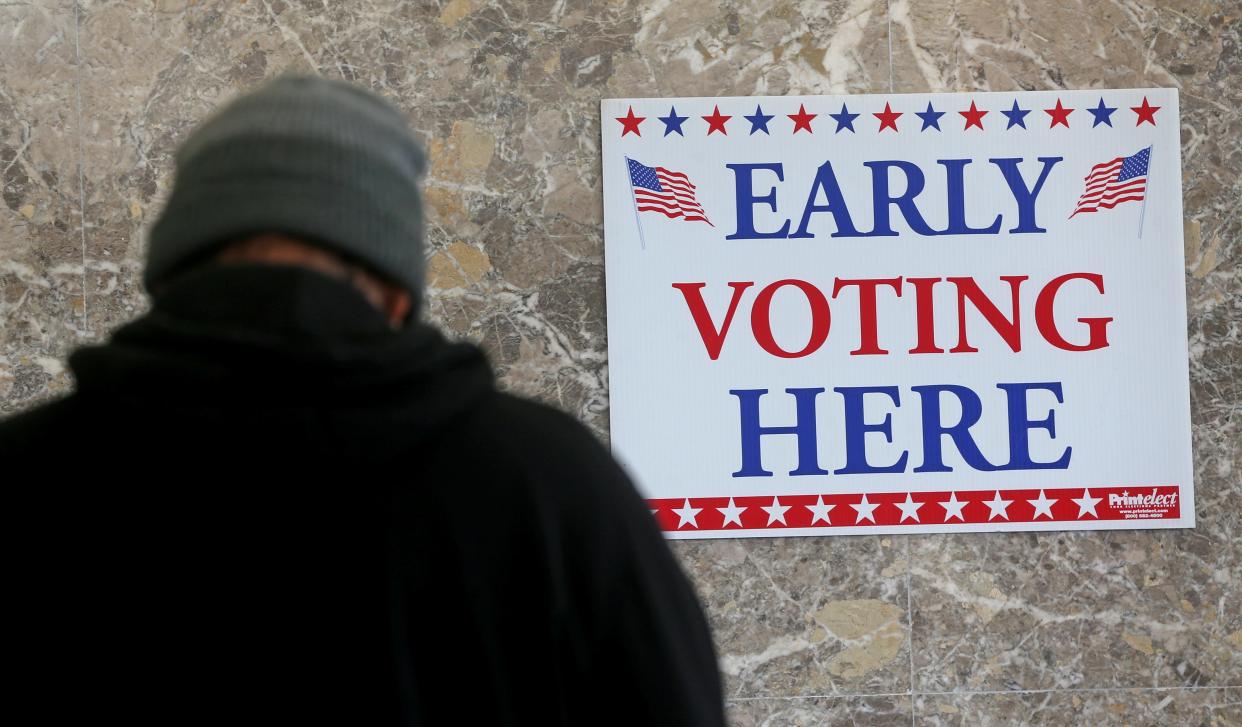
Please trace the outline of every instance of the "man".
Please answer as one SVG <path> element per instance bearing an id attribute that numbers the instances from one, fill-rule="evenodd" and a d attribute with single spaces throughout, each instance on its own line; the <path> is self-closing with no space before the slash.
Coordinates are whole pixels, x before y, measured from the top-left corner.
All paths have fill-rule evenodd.
<path id="1" fill-rule="evenodd" d="M 422 214 L 417 185 L 425 161 L 401 114 L 384 100 L 347 83 L 287 75 L 228 105 L 196 130 L 179 150 L 174 191 L 152 231 L 144 281 L 154 300 L 151 312 L 117 331 L 107 344 L 72 353 L 75 393 L 0 423 L 0 448 L 19 571 L 8 589 L 21 615 L 12 621 L 27 647 L 5 651 L 26 679 L 19 687 L 49 724 L 83 716 L 139 722 L 282 723 L 545 725 L 723 725 L 721 691 L 710 636 L 700 607 L 630 481 L 584 426 L 553 409 L 497 391 L 485 356 L 473 345 L 451 343 L 416 318 L 423 281 Z"/>

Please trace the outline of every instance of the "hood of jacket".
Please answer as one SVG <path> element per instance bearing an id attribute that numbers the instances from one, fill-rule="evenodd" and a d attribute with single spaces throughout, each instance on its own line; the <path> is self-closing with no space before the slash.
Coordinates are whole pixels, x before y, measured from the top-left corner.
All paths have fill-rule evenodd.
<path id="1" fill-rule="evenodd" d="M 328 426 L 340 434 L 372 432 L 377 426 L 408 439 L 466 410 L 494 389 L 492 371 L 482 351 L 474 345 L 448 342 L 436 329 L 417 321 L 398 331 L 349 283 L 309 269 L 279 264 L 207 265 L 177 278 L 156 298 L 149 313 L 117 330 L 107 344 L 79 349 L 68 359 L 82 399 L 118 407 L 133 407 L 157 417 L 164 409 L 192 415 L 285 420 L 283 425 L 307 428 Z"/>

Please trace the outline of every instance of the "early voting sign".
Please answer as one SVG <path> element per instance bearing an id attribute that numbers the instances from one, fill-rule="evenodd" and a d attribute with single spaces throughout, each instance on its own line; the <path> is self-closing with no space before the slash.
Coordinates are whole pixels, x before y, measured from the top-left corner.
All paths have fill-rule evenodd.
<path id="1" fill-rule="evenodd" d="M 809 97 L 621 99 L 601 103 L 612 441 L 614 452 L 635 479 L 662 529 L 675 538 L 874 533 L 1193 527 L 1194 517 L 1183 258 L 1178 95 L 1171 89 Z"/>

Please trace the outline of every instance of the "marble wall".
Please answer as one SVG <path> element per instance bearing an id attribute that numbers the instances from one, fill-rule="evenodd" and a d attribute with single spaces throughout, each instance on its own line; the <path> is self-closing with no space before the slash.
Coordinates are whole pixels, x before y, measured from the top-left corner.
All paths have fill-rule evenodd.
<path id="1" fill-rule="evenodd" d="M 1192 531 L 921 536 L 679 542 L 674 547 L 699 587 L 715 629 L 735 725 L 1068 723 L 1242 725 L 1242 265 L 1242 3 L 1205 0 L 609 0 L 443 0 L 161 0 L 157 2 L 38 0 L 0 3 L 0 413 L 14 411 L 73 387 L 62 360 L 72 347 L 100 339 L 148 306 L 138 281 L 147 230 L 169 189 L 173 150 L 189 129 L 221 101 L 285 69 L 310 70 L 371 86 L 402 107 L 433 155 L 429 183 L 431 316 L 448 330 L 486 345 L 508 388 L 557 404 L 606 435 L 608 414 L 600 195 L 598 104 L 600 97 L 1175 86 L 1181 89 L 1188 305 L 1199 527 Z"/>

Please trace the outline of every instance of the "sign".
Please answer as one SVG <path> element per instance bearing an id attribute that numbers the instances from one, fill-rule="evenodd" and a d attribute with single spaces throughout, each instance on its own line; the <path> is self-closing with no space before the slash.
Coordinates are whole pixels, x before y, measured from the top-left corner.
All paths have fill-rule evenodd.
<path id="1" fill-rule="evenodd" d="M 612 446 L 670 538 L 882 533 L 1194 527 L 1183 251 L 1178 95 L 1172 88 L 1045 92 L 728 98 L 616 99 L 601 102 Z"/>

